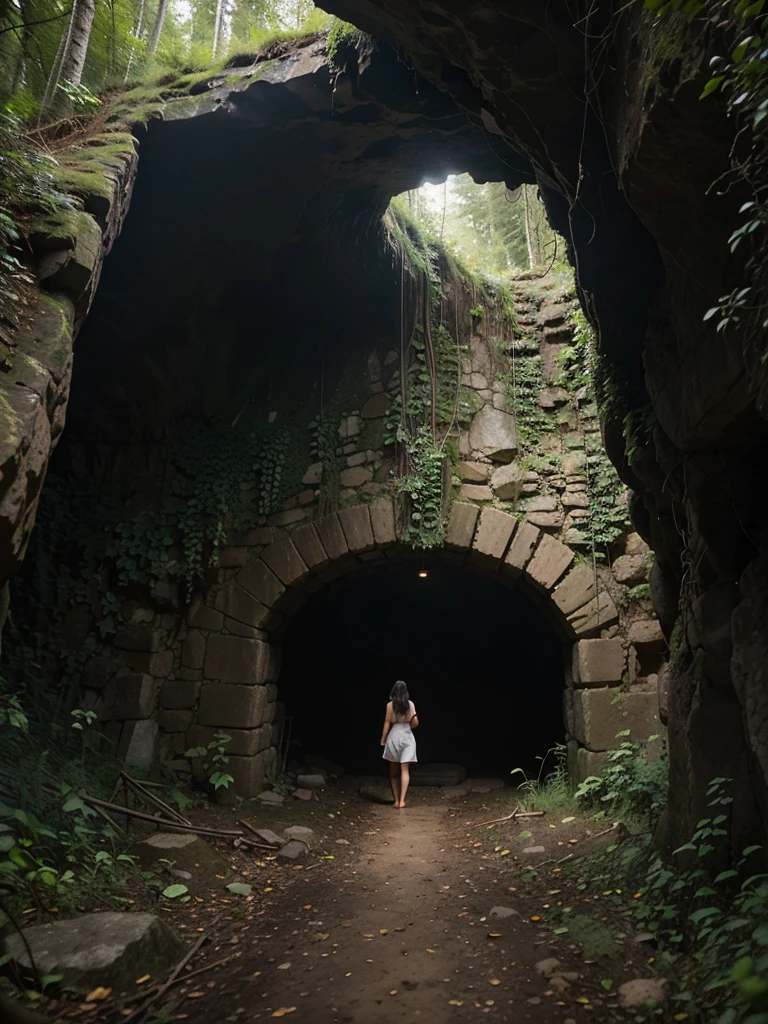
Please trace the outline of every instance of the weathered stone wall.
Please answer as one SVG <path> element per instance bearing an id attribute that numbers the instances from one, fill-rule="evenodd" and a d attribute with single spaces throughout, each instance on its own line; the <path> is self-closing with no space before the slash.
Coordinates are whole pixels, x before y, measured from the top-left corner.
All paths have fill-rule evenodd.
<path id="1" fill-rule="evenodd" d="M 564 709 L 573 778 L 597 773 L 620 730 L 639 740 L 659 731 L 657 673 L 667 649 L 647 601 L 630 599 L 628 587 L 646 579 L 648 549 L 637 535 L 627 533 L 612 546 L 613 565 L 593 563 L 584 522 L 590 498 L 584 434 L 598 430 L 593 395 L 562 388 L 553 348 L 571 342 L 573 302 L 553 280 L 544 300 L 519 283 L 520 320 L 513 332 L 490 304 L 480 328 L 467 315 L 469 283 L 452 273 L 445 278 L 442 298 L 447 322 L 459 325 L 461 399 L 458 423 L 448 429 L 454 455 L 445 547 L 430 552 L 430 559 L 458 562 L 523 588 L 556 628 L 565 648 Z M 221 551 L 209 585 L 185 608 L 177 585 L 159 584 L 143 604 L 133 596 L 121 606 L 122 627 L 85 670 L 84 707 L 94 710 L 120 756 L 132 764 L 181 755 L 188 747 L 208 744 L 219 728 L 231 735 L 229 766 L 238 792 L 253 795 L 275 772 L 285 710 L 278 693 L 281 639 L 295 609 L 330 580 L 374 572 L 379 565 L 422 557 L 400 541 L 404 507 L 394 488 L 393 446 L 382 444 L 389 405 L 400 388 L 400 353 L 394 348 L 364 358 L 363 402 L 338 414 L 335 489 L 328 491 L 323 462 L 307 465 L 300 490 L 261 526 L 252 526 Z M 551 416 L 553 429 L 543 428 L 536 441 L 538 471 L 528 470 L 516 437 L 526 418 L 507 387 L 512 362 L 538 355 L 547 369 L 535 398 L 537 422 Z"/>

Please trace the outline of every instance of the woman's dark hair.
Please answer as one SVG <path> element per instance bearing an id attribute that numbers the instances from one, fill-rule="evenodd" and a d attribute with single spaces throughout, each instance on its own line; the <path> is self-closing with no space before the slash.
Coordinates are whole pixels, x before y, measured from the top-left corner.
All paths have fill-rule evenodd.
<path id="1" fill-rule="evenodd" d="M 405 682 L 399 679 L 394 685 L 391 691 L 390 697 L 393 703 L 393 709 L 397 715 L 404 715 L 408 713 L 409 709 L 409 693 Z"/>

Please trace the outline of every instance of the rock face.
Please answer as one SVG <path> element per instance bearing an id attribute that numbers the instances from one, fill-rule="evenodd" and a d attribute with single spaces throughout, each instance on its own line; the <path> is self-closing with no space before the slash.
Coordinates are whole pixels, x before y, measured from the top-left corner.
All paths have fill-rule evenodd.
<path id="1" fill-rule="evenodd" d="M 120 912 L 116 913 L 94 913 L 68 920 L 23 929 L 40 974 L 63 974 L 61 985 L 68 990 L 84 996 L 97 986 L 112 988 L 114 993 L 135 992 L 136 979 L 148 973 L 154 982 L 161 980 L 167 971 L 179 961 L 185 952 L 185 945 L 165 923 L 152 914 Z M 27 955 L 19 935 L 13 935 L 6 939 L 5 948 L 15 959 L 28 965 Z"/>

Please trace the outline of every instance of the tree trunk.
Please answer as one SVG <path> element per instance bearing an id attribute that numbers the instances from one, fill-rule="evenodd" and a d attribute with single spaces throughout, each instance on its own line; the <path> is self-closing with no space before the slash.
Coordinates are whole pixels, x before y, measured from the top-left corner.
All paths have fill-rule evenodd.
<path id="1" fill-rule="evenodd" d="M 214 26 L 212 49 L 212 60 L 216 58 L 220 40 L 223 20 L 223 16 L 224 4 L 223 0 L 217 0 L 215 13 Z"/>
<path id="2" fill-rule="evenodd" d="M 80 84 L 85 63 L 95 11 L 95 0 L 75 0 L 72 11 L 67 37 L 55 83 L 51 91 L 50 102 L 52 112 L 56 115 L 64 115 L 69 107 L 69 101 L 66 95 L 57 88 L 62 81 L 76 85 Z"/>
<path id="3" fill-rule="evenodd" d="M 140 40 L 143 28 L 146 0 L 141 0 L 137 22 L 133 34 L 134 39 Z M 128 83 L 132 67 L 136 48 L 132 42 L 131 46 L 124 79 L 124 83 Z"/>
<path id="4" fill-rule="evenodd" d="M 149 39 L 147 48 L 150 56 L 154 57 L 157 50 L 168 6 L 168 0 L 159 0 L 158 8 L 155 19 Z"/>

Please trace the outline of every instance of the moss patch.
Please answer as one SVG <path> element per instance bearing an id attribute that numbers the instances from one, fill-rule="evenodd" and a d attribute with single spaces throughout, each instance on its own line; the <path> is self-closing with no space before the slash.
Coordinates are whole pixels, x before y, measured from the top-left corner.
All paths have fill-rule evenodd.
<path id="1" fill-rule="evenodd" d="M 621 954 L 621 949 L 613 938 L 608 927 L 603 923 L 583 914 L 572 917 L 568 922 L 569 935 L 571 939 L 582 944 L 585 959 L 594 960 L 600 957 L 614 958 Z"/>

